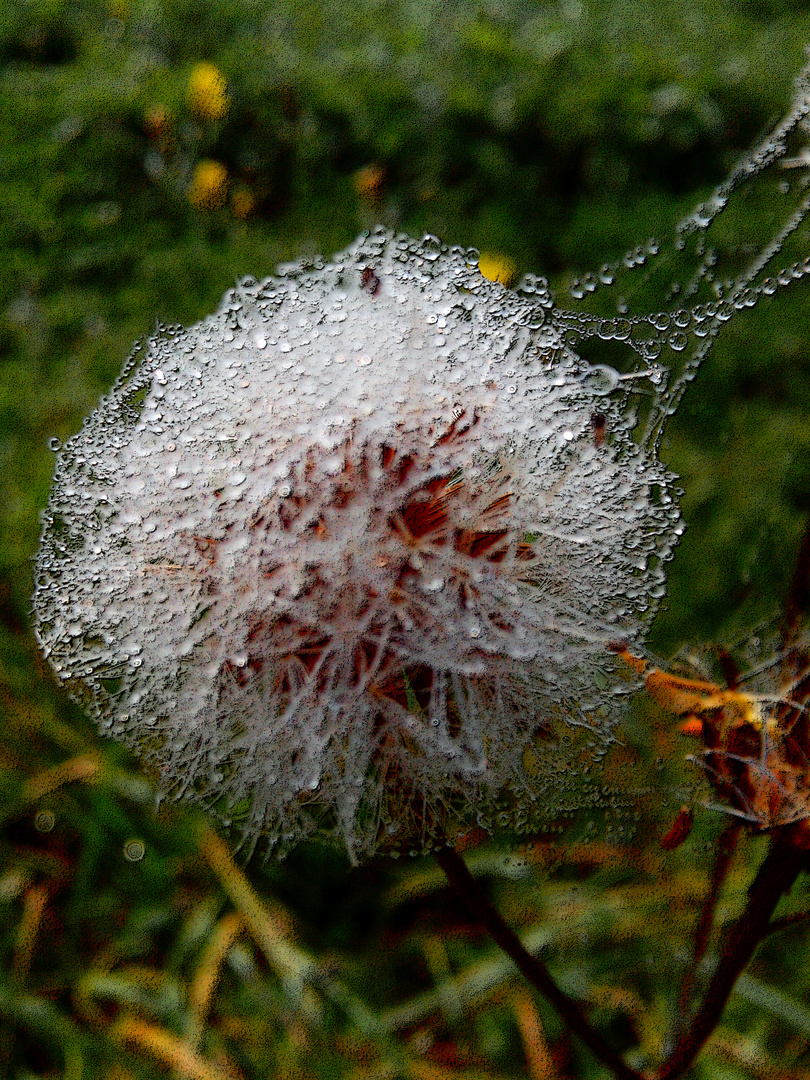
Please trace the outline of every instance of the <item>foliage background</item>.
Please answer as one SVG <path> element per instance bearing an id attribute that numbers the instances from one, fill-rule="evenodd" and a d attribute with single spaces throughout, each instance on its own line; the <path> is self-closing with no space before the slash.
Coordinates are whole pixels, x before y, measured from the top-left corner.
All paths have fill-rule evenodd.
<path id="1" fill-rule="evenodd" d="M 120 748 L 100 743 L 86 721 L 58 695 L 35 650 L 28 624 L 34 554 L 53 463 L 47 440 L 72 434 L 154 320 L 189 323 L 210 312 L 235 276 L 269 274 L 280 260 L 337 249 L 377 221 L 512 259 L 518 271 L 546 272 L 560 295 L 575 271 L 592 268 L 674 225 L 785 109 L 810 31 L 810 4 L 796 0 L 674 0 L 664 7 L 635 0 L 564 0 L 558 3 L 450 0 L 217 0 L 205 5 L 184 0 L 14 0 L 0 9 L 0 654 L 0 1073 L 22 1077 L 234 1076 L 595 1077 L 601 1073 L 467 923 L 429 862 L 379 862 L 351 873 L 337 854 L 307 848 L 280 866 L 251 864 L 244 879 L 196 815 L 165 807 L 155 816 L 151 786 Z M 670 427 L 662 456 L 683 478 L 687 534 L 671 567 L 669 600 L 653 626 L 651 648 L 664 658 L 687 644 L 736 636 L 774 614 L 784 600 L 810 505 L 810 327 L 805 285 L 732 321 Z M 472 836 L 470 862 L 488 880 L 507 918 L 533 935 L 565 989 L 586 1001 L 598 1025 L 639 1064 L 655 1061 L 670 1025 L 720 815 L 702 812 L 686 845 L 667 856 L 659 846 L 690 777 L 681 762 L 687 748 L 667 719 L 642 706 L 626 725 L 627 756 L 658 793 L 632 811 L 615 808 L 606 844 L 591 839 L 589 821 L 568 823 L 565 848 L 552 836 L 491 844 Z M 695 1076 L 810 1076 L 807 943 L 799 925 L 765 943 Z M 733 916 L 763 845 L 753 839 L 735 865 L 720 912 Z"/>

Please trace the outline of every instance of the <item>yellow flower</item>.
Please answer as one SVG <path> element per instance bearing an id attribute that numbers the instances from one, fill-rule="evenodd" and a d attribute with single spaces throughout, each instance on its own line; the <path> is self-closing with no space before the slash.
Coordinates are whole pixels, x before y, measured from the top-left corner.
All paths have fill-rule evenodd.
<path id="1" fill-rule="evenodd" d="M 515 280 L 517 275 L 517 267 L 515 263 L 510 257 L 499 254 L 482 253 L 479 260 L 479 269 L 482 275 L 489 280 L 499 282 L 507 286 L 511 285 Z"/>
<path id="2" fill-rule="evenodd" d="M 200 62 L 193 69 L 189 79 L 187 97 L 191 110 L 204 120 L 219 120 L 226 116 L 229 109 L 229 104 L 225 78 L 217 67 L 207 62 Z"/>
<path id="3" fill-rule="evenodd" d="M 195 168 L 191 185 L 188 194 L 189 200 L 197 210 L 212 210 L 223 206 L 226 200 L 228 177 L 226 168 L 222 163 L 212 160 L 204 160 L 199 162 Z"/>

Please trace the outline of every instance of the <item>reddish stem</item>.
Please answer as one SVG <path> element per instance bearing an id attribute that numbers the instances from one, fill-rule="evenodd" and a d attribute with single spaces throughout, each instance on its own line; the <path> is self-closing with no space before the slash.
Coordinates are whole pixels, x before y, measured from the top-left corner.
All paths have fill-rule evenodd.
<path id="1" fill-rule="evenodd" d="M 657 1075 L 657 1080 L 673 1080 L 687 1069 L 719 1021 L 736 982 L 753 955 L 758 944 L 769 931 L 771 917 L 782 895 L 788 892 L 807 862 L 807 852 L 800 850 L 789 842 L 789 837 L 780 836 L 775 839 L 749 890 L 746 909 L 727 934 L 719 963 L 709 984 L 702 1005 L 687 1030 L 682 1033 L 673 1050 Z"/>
<path id="2" fill-rule="evenodd" d="M 679 999 L 679 1032 L 683 1028 L 694 985 L 697 969 L 705 953 L 709 938 L 721 888 L 730 868 L 741 830 L 741 822 L 733 821 L 720 836 L 713 866 L 709 891 L 704 902 L 699 922 L 695 930 L 692 962 L 685 976 Z"/>
<path id="3" fill-rule="evenodd" d="M 464 860 L 452 847 L 447 846 L 434 852 L 434 857 L 458 895 L 476 921 L 485 928 L 496 943 L 513 961 L 530 984 L 552 1005 L 569 1027 L 604 1065 L 620 1080 L 642 1080 L 640 1074 L 631 1069 L 588 1022 L 578 1003 L 559 989 L 544 965 L 529 953 L 489 900 L 480 884 L 471 873 Z"/>

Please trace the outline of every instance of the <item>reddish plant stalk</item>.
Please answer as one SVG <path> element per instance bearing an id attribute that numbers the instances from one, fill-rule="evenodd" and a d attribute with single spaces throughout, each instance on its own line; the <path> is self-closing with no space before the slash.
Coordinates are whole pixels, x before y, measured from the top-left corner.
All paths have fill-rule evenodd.
<path id="1" fill-rule="evenodd" d="M 708 987 L 699 1011 L 677 1041 L 670 1055 L 657 1074 L 657 1080 L 671 1080 L 682 1075 L 694 1059 L 719 1021 L 737 980 L 747 966 L 759 943 L 769 931 L 771 917 L 782 895 L 789 891 L 799 874 L 807 864 L 808 854 L 790 843 L 789 835 L 776 837 L 748 892 L 748 902 L 743 913 L 726 935 L 720 960 Z"/>
<path id="2" fill-rule="evenodd" d="M 700 918 L 695 931 L 693 957 L 684 979 L 679 999 L 678 1020 L 678 1029 L 679 1033 L 684 1029 L 687 1011 L 691 1000 L 697 969 L 704 955 L 709 939 L 721 888 L 730 868 L 734 852 L 737 846 L 742 825 L 740 821 L 733 821 L 720 836 L 712 872 L 710 886 L 702 908 Z"/>
<path id="3" fill-rule="evenodd" d="M 484 927 L 495 942 L 513 961 L 530 984 L 551 1004 L 568 1026 L 603 1064 L 620 1080 L 642 1080 L 641 1075 L 627 1065 L 590 1024 L 578 1003 L 560 990 L 543 964 L 526 950 L 513 930 L 509 927 L 489 900 L 479 882 L 474 878 L 461 855 L 449 845 L 434 852 L 434 857 L 454 889 L 477 923 Z"/>

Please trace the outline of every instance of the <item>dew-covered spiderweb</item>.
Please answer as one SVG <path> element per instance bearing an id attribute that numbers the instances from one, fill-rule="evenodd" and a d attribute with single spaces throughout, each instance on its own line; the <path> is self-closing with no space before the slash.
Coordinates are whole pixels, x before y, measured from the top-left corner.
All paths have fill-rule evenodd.
<path id="1" fill-rule="evenodd" d="M 620 374 L 603 365 L 594 371 L 594 386 L 601 382 L 607 393 L 625 380 L 642 393 L 638 401 L 643 437 L 659 438 L 667 415 L 672 414 L 719 333 L 732 318 L 810 274 L 808 215 L 810 197 L 810 65 L 796 77 L 792 109 L 755 148 L 740 160 L 727 179 L 675 227 L 674 237 L 651 238 L 594 271 L 575 277 L 554 313 L 558 323 L 566 328 L 568 343 L 575 348 L 590 339 L 626 344 L 626 369 Z M 657 383 L 652 397 L 637 376 L 648 367 Z"/>
<path id="2" fill-rule="evenodd" d="M 588 311 L 585 294 L 598 306 L 622 278 L 619 267 L 582 280 L 581 312 L 559 308 L 542 278 L 527 277 L 514 292 L 481 276 L 475 252 L 377 229 L 329 259 L 291 263 L 266 280 L 242 279 L 211 316 L 192 328 L 163 327 L 134 351 L 112 391 L 60 451 L 36 566 L 35 627 L 42 650 L 71 694 L 93 714 L 103 732 L 132 746 L 156 772 L 164 792 L 201 803 L 278 853 L 314 834 L 334 838 L 355 860 L 381 850 L 422 851 L 472 825 L 538 831 L 587 804 L 621 813 L 623 796 L 597 780 L 596 769 L 610 747 L 633 680 L 610 650 L 614 642 L 638 643 L 665 589 L 665 569 L 681 531 L 673 478 L 658 460 L 659 433 L 715 335 L 734 313 L 807 272 L 805 262 L 771 264 L 801 241 L 808 196 L 802 167 L 790 174 L 794 201 L 760 252 L 710 251 L 708 237 L 733 215 L 736 195 L 768 187 L 789 153 L 802 162 L 807 73 L 789 117 L 678 232 L 674 249 L 656 243 L 625 258 L 628 272 L 669 281 L 654 313 Z M 581 359 L 576 346 L 593 336 L 624 343 L 631 359 L 622 372 Z"/>
<path id="3" fill-rule="evenodd" d="M 674 236 L 651 238 L 594 271 L 575 276 L 553 315 L 566 330 L 566 342 L 579 352 L 605 341 L 620 359 L 615 368 L 596 363 L 591 378 L 609 393 L 626 393 L 626 414 L 637 420 L 636 437 L 659 445 L 666 426 L 717 337 L 730 322 L 810 275 L 810 64 L 796 78 L 791 110 L 734 168 L 728 178 L 675 227 Z M 674 804 L 704 802 L 762 828 L 810 819 L 810 795 L 805 780 L 810 749 L 806 706 L 800 704 L 810 669 L 810 654 L 805 640 L 786 645 L 780 620 L 744 634 L 736 643 L 685 651 L 672 659 L 671 672 L 726 687 L 730 676 L 716 660 L 720 655 L 730 662 L 743 702 L 751 696 L 751 711 L 742 722 L 739 701 L 713 714 L 718 723 L 705 725 L 703 747 L 690 755 L 709 787 L 696 780 L 669 792 Z"/>

